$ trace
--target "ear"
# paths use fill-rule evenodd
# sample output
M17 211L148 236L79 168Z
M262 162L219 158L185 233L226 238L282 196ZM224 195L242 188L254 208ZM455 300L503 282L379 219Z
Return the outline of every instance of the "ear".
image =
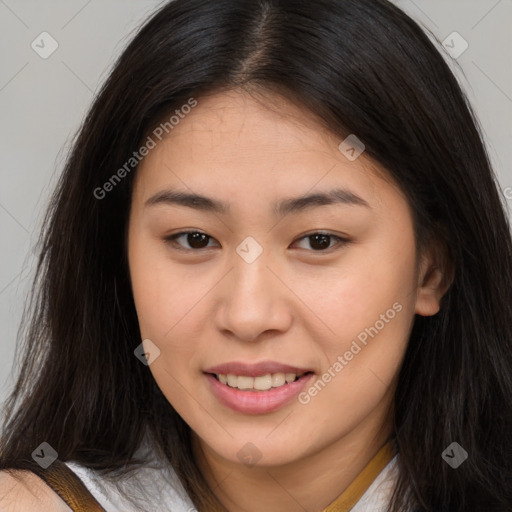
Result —
M449 257L447 248L438 241L434 241L425 248L421 257L417 276L417 295L416 299L415 312L422 316L433 316L439 312L441 299L452 283L454 278L454 270L452 262Z

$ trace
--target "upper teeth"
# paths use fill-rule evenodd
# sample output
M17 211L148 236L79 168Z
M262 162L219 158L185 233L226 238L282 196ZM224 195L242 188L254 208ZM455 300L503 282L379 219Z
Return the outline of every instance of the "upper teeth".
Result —
M273 374L268 374L256 377L244 376L237 376L233 374L217 374L219 381L224 384L243 390L252 389L264 391L274 387L279 387L287 383L293 382L298 377L296 373L277 373Z

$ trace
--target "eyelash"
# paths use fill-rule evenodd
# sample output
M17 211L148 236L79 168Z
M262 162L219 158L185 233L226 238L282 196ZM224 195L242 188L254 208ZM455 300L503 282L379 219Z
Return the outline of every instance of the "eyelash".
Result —
M333 250L340 249L351 241L349 240L327 232L317 231L306 234L296 240L299 241L317 235L321 235L326 236L332 239L337 239L337 244L327 249L315 250L311 250L309 251L318 254L325 253L329 253ZM210 240L214 238L205 233L198 231L183 231L164 238L164 241L170 245L172 245L178 250L186 252L199 252L213 248L211 247L207 247L196 249L185 248L182 246L176 247L176 239L182 236L192 234L198 234L205 235Z

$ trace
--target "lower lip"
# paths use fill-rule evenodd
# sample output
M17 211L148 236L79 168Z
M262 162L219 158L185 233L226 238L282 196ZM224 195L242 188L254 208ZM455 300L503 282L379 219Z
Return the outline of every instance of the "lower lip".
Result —
M214 394L221 403L231 409L244 414L262 414L272 412L279 409L294 399L306 385L313 376L313 373L309 373L302 376L297 380L279 387L270 389L266 391L245 391L230 387L220 382L212 374L205 374L209 382Z

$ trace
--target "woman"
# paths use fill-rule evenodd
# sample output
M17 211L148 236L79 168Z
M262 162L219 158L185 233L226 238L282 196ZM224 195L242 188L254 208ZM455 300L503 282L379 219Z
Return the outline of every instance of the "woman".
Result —
M341 511L503 511L511 509L512 280L510 231L495 178L470 107L446 63L416 23L386 0L235 1L175 0L152 16L121 56L82 126L46 217L23 368L11 397L0 450L5 511L19 507L58 510Z

